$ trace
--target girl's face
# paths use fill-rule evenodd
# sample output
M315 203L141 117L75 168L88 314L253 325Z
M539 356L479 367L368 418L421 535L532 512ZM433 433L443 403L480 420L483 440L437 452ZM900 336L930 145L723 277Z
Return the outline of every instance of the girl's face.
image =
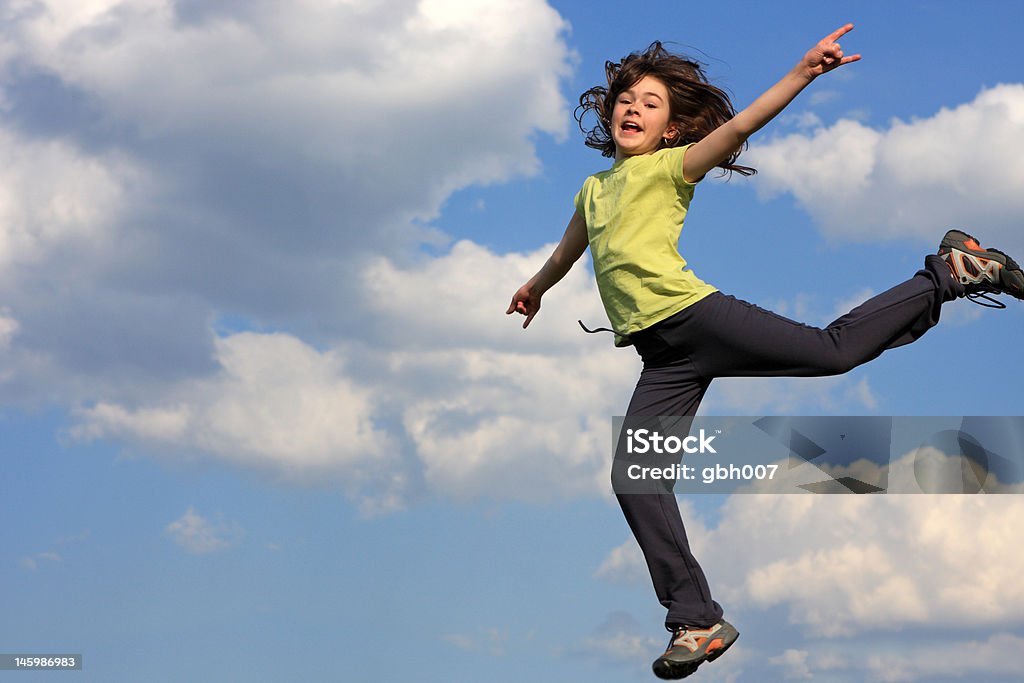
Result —
M647 75L618 95L613 107L611 126L612 137L616 147L616 161L628 157L651 153L662 147L664 139L674 137L678 130L674 123L670 123L669 98L666 86L658 79Z

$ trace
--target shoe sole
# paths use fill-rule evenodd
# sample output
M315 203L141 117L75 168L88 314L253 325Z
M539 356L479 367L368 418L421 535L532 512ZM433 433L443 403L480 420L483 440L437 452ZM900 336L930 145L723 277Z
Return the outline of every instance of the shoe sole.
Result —
M704 657L692 662L682 662L661 658L655 661L652 667L654 673L658 678L666 680L678 680L689 676L696 672L701 664L714 661L726 652L738 639L739 633L735 628L731 627L731 633L724 634L722 647L718 648Z

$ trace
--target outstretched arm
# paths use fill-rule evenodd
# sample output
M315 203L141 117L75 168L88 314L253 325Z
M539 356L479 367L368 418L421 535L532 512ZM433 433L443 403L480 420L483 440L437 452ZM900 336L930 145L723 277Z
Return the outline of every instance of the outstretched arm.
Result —
M861 58L860 54L845 57L837 40L853 29L853 24L846 24L818 42L788 74L738 114L689 148L684 158L683 176L689 181L698 180L737 151L749 137L777 115L816 77Z
M523 326L525 330L540 309L541 298L546 291L563 278L572 266L580 257L588 246L588 237L584 218L577 211L571 219L562 238L551 255L536 275L516 291L506 314L517 312L526 316Z

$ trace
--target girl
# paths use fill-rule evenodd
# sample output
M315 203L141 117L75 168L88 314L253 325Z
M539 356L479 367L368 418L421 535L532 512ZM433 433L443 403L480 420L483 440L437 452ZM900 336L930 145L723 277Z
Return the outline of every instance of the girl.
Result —
M615 159L611 168L587 178L575 201L576 210L559 244L539 272L515 292L507 313L520 312L526 328L539 311L543 294L560 280L589 244L599 291L619 346L633 345L643 360L644 367L626 413L630 416L694 416L712 378L732 376L818 376L844 373L889 349L912 342L937 323L942 303L961 296L983 297L999 308L1006 306L984 295L1000 292L1024 299L1024 275L1016 262L998 250L983 249L968 234L951 229L941 241L938 255L926 256L924 268L905 282L869 300L823 329L799 324L722 293L689 270L676 245L696 183L715 167L747 175L754 170L735 163L748 137L776 116L816 77L861 59L859 54L845 56L837 40L854 28L849 23L818 42L788 74L737 115L724 92L709 84L699 64L665 51L657 41L647 50L606 65L607 85L593 88L582 95L577 118L593 111L599 122L586 136L586 144ZM616 496L647 561L658 598L668 611L665 624L672 634L667 651L653 663L654 672L661 678L682 678L719 656L739 637L711 596L705 576L691 553L674 495L664 491Z

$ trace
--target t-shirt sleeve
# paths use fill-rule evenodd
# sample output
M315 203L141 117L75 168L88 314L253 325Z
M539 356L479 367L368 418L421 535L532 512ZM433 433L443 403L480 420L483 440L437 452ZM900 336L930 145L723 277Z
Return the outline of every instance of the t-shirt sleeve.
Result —
M586 200L586 192L588 184L590 180L589 176L584 182L583 186L575 195L573 202L576 212L585 217L585 210L584 208Z
M669 149L664 157L669 166L669 172L673 181L677 186L688 187L694 186L700 179L692 183L685 180L683 173L683 165L685 154L692 143L683 146Z

